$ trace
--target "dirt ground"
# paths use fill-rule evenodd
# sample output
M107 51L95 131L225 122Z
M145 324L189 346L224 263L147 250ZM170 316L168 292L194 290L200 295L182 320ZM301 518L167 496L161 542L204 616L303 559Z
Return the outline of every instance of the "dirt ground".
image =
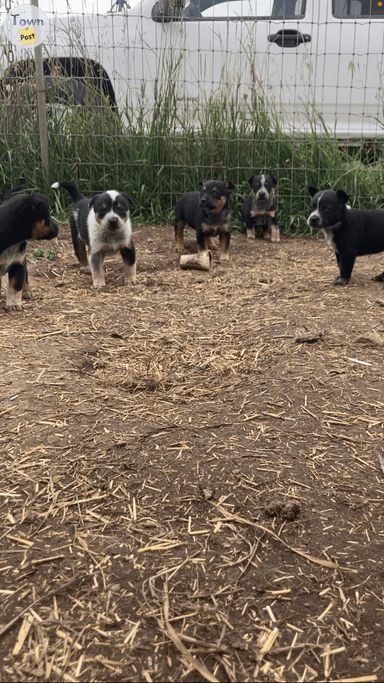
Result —
M334 257L323 240L283 239L280 245L233 236L229 265L214 263L211 272L181 271L173 246L173 228L149 226L134 229L138 263L138 286L124 288L122 263L116 258L106 262L107 286L102 292L92 290L90 275L78 272L67 226L60 228L57 257L29 265L34 298L24 303L24 312L6 312L1 297L1 373L0 604L0 681L259 681L384 680L384 460L383 456L384 402L384 286L369 279L383 270L383 255L359 258L347 288L331 287L337 271ZM185 238L187 251L195 249L195 238ZM52 243L30 245L52 250Z

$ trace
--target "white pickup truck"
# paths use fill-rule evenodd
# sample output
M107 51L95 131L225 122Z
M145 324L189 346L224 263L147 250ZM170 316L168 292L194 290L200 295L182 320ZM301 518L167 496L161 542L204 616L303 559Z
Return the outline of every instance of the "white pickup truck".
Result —
M236 92L239 102L250 102L255 93L265 103L271 116L277 115L283 128L293 132L316 129L322 135L326 130L343 140L384 137L383 95L384 59L384 1L367 0L143 0L133 8L106 14L67 15L51 14L45 54L59 58L68 75L80 76L77 66L71 70L68 66L86 58L99 75L104 76L103 88L113 106L123 109L127 104L135 110L150 111L156 99L172 83L179 108L202 106L210 96L228 99ZM26 49L16 48L18 58L25 57ZM44 72L49 75L47 61Z

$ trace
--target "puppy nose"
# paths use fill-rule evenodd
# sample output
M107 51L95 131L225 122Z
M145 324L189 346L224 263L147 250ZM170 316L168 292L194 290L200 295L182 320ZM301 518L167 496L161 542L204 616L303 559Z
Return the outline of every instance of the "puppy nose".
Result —
M260 199L264 199L265 195L265 192L260 191L259 193L259 197Z
M310 225L311 225L315 226L319 224L319 216L315 215L314 216L310 216L309 221Z
M200 203L201 205L205 205L207 203L207 199L205 197L201 197L200 199Z

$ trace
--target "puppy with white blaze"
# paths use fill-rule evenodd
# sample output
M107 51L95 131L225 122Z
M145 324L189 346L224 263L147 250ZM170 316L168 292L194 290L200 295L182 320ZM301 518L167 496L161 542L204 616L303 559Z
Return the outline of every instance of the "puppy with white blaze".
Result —
M136 257L129 212L132 201L126 194L112 190L95 194L90 199L81 194L73 184L64 181L53 183L52 188L63 188L70 194L73 204L71 211L70 223L73 246L82 272L91 272L94 289L105 287L105 277L103 263L106 255L120 252L123 260L125 285L133 285L137 283L136 274Z

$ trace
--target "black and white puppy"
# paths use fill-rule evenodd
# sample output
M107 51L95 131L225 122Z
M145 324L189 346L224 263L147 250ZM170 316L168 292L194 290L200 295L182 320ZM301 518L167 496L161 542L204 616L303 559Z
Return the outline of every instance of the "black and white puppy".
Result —
M22 297L27 298L31 297L30 289L28 283L28 277L26 259L26 246L29 239L39 240L44 239L52 239L58 235L58 227L51 219L47 196L36 193L30 195L23 192L25 181L21 181L17 186L4 192L1 198L0 213L0 285L2 276L8 274L8 287L6 299L6 310L22 310Z
M91 272L94 289L105 287L105 277L103 263L105 256L119 251L122 257L124 266L124 279L125 285L133 285L137 283L136 276L136 262L135 249L132 238L132 231L129 213L131 199L125 194L112 190L96 194L87 199L73 184L64 181L53 183L52 188L65 188L70 195L73 203L70 219L71 234L75 253L79 261L81 272Z
M329 246L334 249L340 273L333 285L345 286L349 282L356 257L384 251L384 210L363 210L353 209L347 204L348 196L344 190L333 191L329 190L321 191L312 186L308 188L311 196L310 213L306 223L313 229L321 229ZM372 278L377 281L384 281L384 273Z
M275 189L278 179L276 175L251 175L247 181L251 187L251 196L244 201L241 211L240 218L246 230L247 238L263 237L268 234L271 242L280 242L280 231L276 214Z

